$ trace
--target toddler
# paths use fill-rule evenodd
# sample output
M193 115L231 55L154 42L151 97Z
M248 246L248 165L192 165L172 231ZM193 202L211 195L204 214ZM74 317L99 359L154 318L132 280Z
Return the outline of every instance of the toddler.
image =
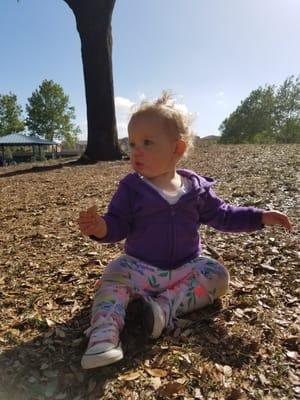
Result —
M131 165L134 171L121 180L118 188L109 205L107 213L103 216L98 215L95 206L80 213L79 224L82 233L101 243L117 242L125 239L125 254L110 262L104 272L95 296L90 325L86 332L89 339L89 344L81 362L84 369L99 367L113 363L124 358L119 336L124 324L126 308L131 299L140 297L143 303L144 311L143 315L146 331L151 338L158 338L165 328L172 328L174 319L179 316L213 303L218 298L226 293L229 282L229 274L225 267L215 260L201 255L201 246L198 230L200 225L204 224L225 232L250 232L261 229L266 225L278 224L289 230L293 227L287 216L279 211L266 211L252 207L236 207L227 204L216 195L212 188L214 183L213 179L198 175L190 170L176 168L178 163L192 145L192 132L188 119L175 105L168 92L164 92L156 102L143 102L131 117L128 126Z

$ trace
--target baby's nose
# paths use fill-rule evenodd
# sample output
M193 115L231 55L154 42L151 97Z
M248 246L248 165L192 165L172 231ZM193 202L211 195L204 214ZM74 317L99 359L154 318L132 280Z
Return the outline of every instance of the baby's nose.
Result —
M133 153L139 155L143 153L143 147L141 146L135 146L133 150Z

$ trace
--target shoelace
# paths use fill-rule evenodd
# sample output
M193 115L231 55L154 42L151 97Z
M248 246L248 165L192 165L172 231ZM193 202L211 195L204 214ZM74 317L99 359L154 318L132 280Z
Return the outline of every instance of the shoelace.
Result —
M98 319L94 325L85 330L86 337L89 337L89 341L88 348L90 348L99 343L104 342L112 343L113 345L117 345L119 341L119 332L118 327L115 321L110 317L106 318L102 316Z

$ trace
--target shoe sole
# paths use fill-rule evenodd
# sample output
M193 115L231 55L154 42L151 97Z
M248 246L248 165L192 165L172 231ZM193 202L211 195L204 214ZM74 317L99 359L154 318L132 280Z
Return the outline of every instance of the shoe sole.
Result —
M84 355L81 360L81 365L83 369L90 369L109 365L114 363L123 359L123 352L121 351L116 351L115 354L110 357L105 357L104 359L103 355L106 353L101 353L88 355Z
M153 302L152 306L145 300L143 298L143 302L144 322L144 328L148 336L152 339L156 339L160 337L165 326L164 319L161 308L156 304ZM155 308L156 314L159 319L160 317L161 323L159 324L155 324L155 320L154 316L153 307Z

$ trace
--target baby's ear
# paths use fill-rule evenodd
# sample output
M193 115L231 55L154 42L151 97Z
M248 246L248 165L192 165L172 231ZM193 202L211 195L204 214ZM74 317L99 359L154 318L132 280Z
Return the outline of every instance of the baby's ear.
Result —
M184 140L180 139L178 139L176 143L176 146L175 153L181 157L183 156L186 150L186 144Z

